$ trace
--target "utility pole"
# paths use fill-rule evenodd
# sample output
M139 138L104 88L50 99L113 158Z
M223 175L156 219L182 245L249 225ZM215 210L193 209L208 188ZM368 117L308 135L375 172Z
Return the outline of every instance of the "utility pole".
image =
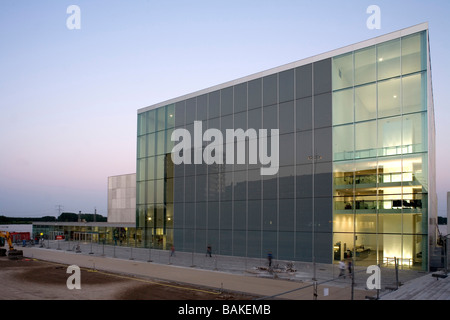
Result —
M63 206L61 205L56 205L56 210L58 210L58 218L60 216L63 209Z

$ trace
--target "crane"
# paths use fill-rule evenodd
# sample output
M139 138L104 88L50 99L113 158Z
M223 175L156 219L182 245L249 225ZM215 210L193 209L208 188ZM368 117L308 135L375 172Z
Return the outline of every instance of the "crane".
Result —
M5 238L8 244L9 248L9 250L8 255L10 259L17 258L17 259L23 257L23 251L21 250L14 249L14 247L12 241L12 237L10 233L11 232L0 231L0 238ZM2 255L6 255L6 249L0 249L0 256Z

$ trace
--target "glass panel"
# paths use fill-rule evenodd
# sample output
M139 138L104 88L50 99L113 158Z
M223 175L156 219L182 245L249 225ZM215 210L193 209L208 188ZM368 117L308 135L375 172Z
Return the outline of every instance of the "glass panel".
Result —
M173 128L175 124L175 119L174 115L175 111L175 105L173 104L166 107L168 108L166 110L167 112L166 117L167 115L166 122L166 127L169 128Z
M376 81L376 49L373 45L372 47L366 48L355 52L355 85L358 85Z
M257 130L261 129L262 125L262 110L260 109L256 109L252 110L249 110L248 113L248 128L254 129Z
M145 180L151 180L155 179L155 157L150 157L146 159L146 175Z
M260 78L248 82L248 109L250 109L257 108L262 106L262 79Z
M334 175L333 179L335 190L334 195L343 195L343 191L352 193L351 189L353 185L354 181L354 165L353 161L349 162L339 162L333 164L333 169Z
M165 152L165 140L166 132L164 131L160 131L156 132L156 154L164 154Z
M173 148L175 144L175 142L171 140L171 136L173 131L173 129L169 130L166 130L165 133L166 137L165 138L165 152L166 154L170 154L171 153Z
M401 154L401 142L402 132L401 117L394 117L390 118L378 120L378 156L383 156Z
M333 104L332 108L333 118L333 125L343 124L346 123L350 123L354 121L353 95L353 90L351 87L350 89L333 92Z
M146 182L137 182L137 188L136 192L137 198L137 203L140 204L144 204L146 203L145 194L145 186Z
M403 153L408 153L423 152L427 151L427 118L426 113L416 113L416 114L403 115Z
M426 110L427 106L427 92L426 94L427 86L427 81L426 72L407 76L402 78L402 83L403 113L408 113Z
M343 55L333 58L333 71L332 78L333 90L341 89L346 88L353 86L353 53L350 53Z
M185 101L180 101L182 102L177 102L175 106L175 127L184 126L185 122Z
M291 133L289 134L285 134L280 136L279 139L279 154L281 155L279 160L279 164L280 166L291 165L295 164L295 133Z
M209 119L214 118L220 116L220 91L214 91L216 92L209 93L208 112L208 117Z
M315 61L313 65L314 77L313 76L314 83L314 95L322 94L324 93L331 92L331 59L326 59L316 62Z
M156 120L156 110L152 110L147 112L147 121L146 128L148 133L151 133L155 131L156 129L155 118Z
M400 64L400 39L395 39L378 45L377 50L377 56L378 78L379 80L393 77L401 75Z
M221 115L228 115L233 113L233 87L229 87L221 90Z
M309 65L302 66L295 69L296 85L296 98L298 99L302 98L311 97L312 95L312 64L307 64Z
M142 113L138 114L138 135L142 135L147 133L147 112Z
M241 112L239 113L235 113L234 116L234 128L237 129L243 129L245 132L247 129L247 112Z
M314 96L314 124L315 128L331 126L332 124L332 93L326 93L324 94Z
M163 179L165 175L165 155L155 156L156 174L156 178L159 179Z
M280 104L282 102L294 100L294 69L292 69L280 73L279 76L279 100Z
M312 167L311 163L306 165L297 165L296 168L296 188L297 198L308 198L312 197Z
M340 160L352 159L354 155L353 153L354 147L354 125L345 125L343 126L333 127L333 161Z
M273 106L265 107L263 109L263 128L268 129L278 129L278 106L276 105L271 105ZM270 130L268 130L267 134L270 135Z
M426 41L425 32L419 33L408 36L402 38L402 73L405 74L411 73L419 71L426 70L427 66L426 59Z
M284 167L279 168L279 198L295 198L295 170L296 170L295 166L288 166Z
M376 265L378 262L379 256L377 253L378 245L379 241L376 239L379 237L376 233L376 229L377 221L376 216L372 214L366 214L362 215L356 215L356 220L355 224L358 232L365 232L363 233L357 233L355 236L355 247L350 251L355 260L358 261L357 264L366 266L371 265Z
M196 118L196 97L189 99L186 102L186 125L192 124Z
M247 82L234 86L234 111L235 113L248 110L247 109Z
M297 129L298 131L311 130L312 128L312 100L311 96L306 98L297 100L296 103L296 121Z
M332 127L327 127L323 128L314 130L314 154L316 157L315 162L325 162L332 161L333 156L332 155Z
M419 154L417 155L405 155L403 159L403 186L410 186L414 187L417 192L427 192L428 187L427 175L428 177L427 168L427 154Z
M266 106L272 105L277 103L278 99L277 94L278 74L272 74L274 75L267 76L263 78L263 105Z
M140 136L136 138L138 142L137 145L137 157L140 158L145 157L147 154L147 149L146 144L147 140L147 136Z
M377 153L377 124L375 120L374 121L364 122L355 124L355 158L361 158L376 157Z
M399 115L401 112L401 83L400 78L395 78L397 79L392 79L378 83L378 117L381 118L390 116L395 115Z
M372 119L375 119L377 115L377 111L376 107L377 105L376 84L366 85L355 88L355 121L360 121Z
M205 94L204 95L197 97L197 115L196 120L207 120L208 116L207 114L208 108L208 96L209 95Z
M147 181L145 184L146 188L145 192L146 196L146 200L145 203L150 204L154 203L155 202L155 198L154 191L155 191L154 184L154 180L150 180L152 181Z
M376 195L377 177L377 162L374 158L374 160L361 160L355 161L354 166L355 175L354 180L356 189L358 194L371 195Z
M296 163L299 164L308 164L312 162L312 152L313 154L312 145L312 131L300 131L302 132L297 132L296 145L297 146L296 151Z
M165 107L161 107L161 108L156 109L156 131L165 130L166 122L165 124L166 116L166 109Z

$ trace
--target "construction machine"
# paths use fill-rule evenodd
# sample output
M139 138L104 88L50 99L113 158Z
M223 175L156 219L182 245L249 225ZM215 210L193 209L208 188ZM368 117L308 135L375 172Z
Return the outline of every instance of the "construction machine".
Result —
M0 231L0 238L4 238L8 244L9 247L8 256L11 259L19 259L23 257L23 252L24 251L15 249L13 245L12 237L10 233L11 232ZM0 256L6 256L6 249L0 248Z

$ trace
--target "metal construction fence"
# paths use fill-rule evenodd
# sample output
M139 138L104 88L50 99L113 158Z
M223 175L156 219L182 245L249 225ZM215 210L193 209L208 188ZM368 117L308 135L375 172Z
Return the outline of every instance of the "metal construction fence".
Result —
M375 260L371 270L368 265L361 265L355 260L349 269L348 259L345 268L341 270L339 264L328 264L294 261L272 260L269 266L269 259L229 256L203 253L187 252L179 252L149 248L101 243L91 241L54 240L47 239L33 245L43 250L60 250L73 253L146 262L207 270L250 275L267 278L274 278L299 282L298 291L311 290L317 298L317 291L319 286L339 287L347 292L348 299L354 299L354 292L364 291L367 299L376 299L389 292L396 289L407 281L422 276L425 272L411 269L403 262L397 259L377 265ZM379 278L378 289L368 288L374 281L374 265L378 270ZM280 292L278 295L266 298L281 298L289 292Z

